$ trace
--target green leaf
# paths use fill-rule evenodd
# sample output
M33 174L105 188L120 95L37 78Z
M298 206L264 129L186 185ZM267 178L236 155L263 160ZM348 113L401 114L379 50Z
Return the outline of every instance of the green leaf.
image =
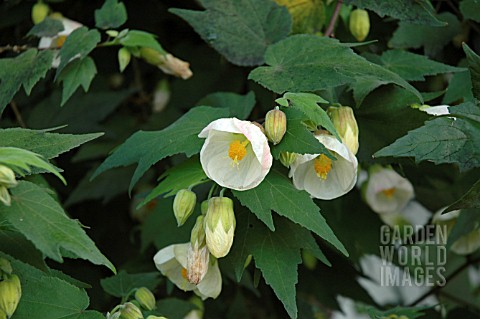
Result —
M304 33L313 34L320 32L325 23L326 18L325 5L323 1L319 0L274 0L278 4L287 7L292 17L293 22L292 33Z
M405 136L399 139L392 144L382 149L374 154L375 157L389 156L398 157L414 157L416 162L427 160L434 162L435 164L448 163L457 163L461 171L480 166L480 123L460 118L453 119L446 117L441 117L433 120L429 121L423 126L410 132Z
M98 249L93 242L86 234L78 222L67 217L61 206L42 188L32 183L24 181L19 181L18 186L10 189L12 196L12 204L10 207L0 206L0 217L6 220L36 246L41 251L47 256L59 262L63 262L62 253L66 252L70 256L74 255L78 258L84 259L98 265L104 265L115 272L115 268L111 263Z
M65 103L72 95L77 89L81 85L86 93L90 86L91 82L96 75L97 71L95 64L92 58L87 57L82 59L77 59L70 63L66 66L58 77L58 81L63 82L63 91L61 105L62 107Z
M59 33L64 30L64 27L61 21L57 19L53 19L48 17L46 17L42 22L36 25L34 25L32 29L28 32L27 36L46 37L51 37L55 36Z
M10 230L0 229L0 251L13 257L29 264L39 269L46 270L48 269L45 263L43 254L29 241L20 233L14 230Z
M460 11L465 19L469 19L478 22L480 22L480 1L478 0L463 0L462 2L461 0L459 7Z
M477 55L474 51L469 48L467 44L463 43L463 48L467 57L467 61L469 66L470 73L472 85L472 90L473 96L480 100L480 56Z
M198 138L198 135L202 129L206 127L212 121L229 115L229 109L216 108L201 106L192 109L175 122L163 130L150 132L140 131L134 134L111 155L103 162L94 174L92 178L94 178L103 172L114 167L125 166L135 163L139 163L138 164L129 187L130 191L143 174L153 165L165 157L181 153L191 156L199 152L205 140Z
M446 92L442 101L443 104L453 104L458 101L462 101L465 102L469 101L473 101L474 99L472 92L472 84L471 80L470 71L466 70L466 71L455 73L450 80L447 88Z
M297 267L302 262L300 249L306 249L321 261L329 265L329 263L316 243L310 232L304 228L290 222L283 218L276 218L276 229L273 233L262 224L251 214L247 212L236 212L237 218L237 228L233 245L229 254L224 261L234 264L237 280L240 280L246 258L251 254L254 258L256 267L260 269L267 284L271 286L276 295L283 304L291 318L297 318L296 294L295 287L298 280Z
M381 17L388 16L407 22L414 24L420 24L434 26L444 26L447 24L443 21L441 21L435 16L436 14L429 0L396 0L387 2L383 0L346 0L345 4L352 4L359 8L372 10Z
M125 46L130 47L143 47L150 48L163 53L165 52L161 46L156 39L156 36L150 33L142 31L136 30L129 30L124 37L119 38L119 43Z
M54 53L50 50L46 50L40 52L35 49L30 49L14 58L8 58L0 59L0 116L5 107L13 98L15 94L20 88L23 85L25 92L29 95L35 84L46 75L47 71L51 68Z
M480 180L478 180L463 196L445 209L444 212L449 212L455 210L465 209L472 208L480 208Z
M311 131L310 132L303 122L305 119L305 114L298 110L291 108L285 108L284 112L287 118L287 129L282 141L278 144L270 147L272 154L275 158L279 158L281 152L287 151L288 152L292 152L300 154L323 154L330 155L329 151L316 139Z
M178 9L170 9L169 11L179 16L190 24L200 36L231 63L242 66L251 66L263 64L265 50L272 44L286 37L291 32L291 18L286 7L281 7L269 0L199 0L206 11L197 11Z
M9 166L17 174L23 176L27 173L31 173L33 168L39 168L51 173L55 175L65 184L67 184L65 180L55 167L51 165L48 161L44 160L39 154L23 149L14 147L0 147L0 163Z
M447 238L447 249L449 249L457 240L475 230L478 229L479 225L478 223L480 220L480 210L476 209L465 209L461 210L460 214Z
M198 156L184 161L184 162L165 171L159 178L160 182L137 207L138 209L149 202L159 196L167 197L175 195L179 190L188 188L195 185L205 182L209 180L202 168Z
M328 225L323 217L320 213L320 209L315 204L307 192L296 190L291 181L276 170L272 170L260 185L253 189L245 191L233 191L233 194L239 199L243 206L247 207L262 221L273 231L275 230L271 212L274 211L278 214L287 218L313 232L331 244L348 257L348 253Z
M136 288L145 287L151 290L153 290L160 284L161 280L159 272L140 273L132 274L128 274L126 271L122 270L115 275L101 280L100 283L105 292L115 297L121 298L126 297L131 293L132 289Z
M369 88L370 91L382 84L394 83L412 92L421 100L421 94L398 75L378 65L371 63L364 58L354 53L348 44L342 44L337 39L308 35L295 35L268 47L265 57L268 66L258 67L250 73L249 78L257 82L263 86L279 94L289 91L294 92L309 92L331 88L346 84L354 84L370 78L379 81L377 85Z
M102 7L99 9L95 10L95 24L97 28L104 29L117 28L124 24L127 20L127 12L124 4L121 1L120 3L116 0L106 0Z
M189 312L195 309L199 309L192 303L181 299L173 298L164 298L158 301L156 305L156 310L152 313L160 315L158 316L163 316L169 319L183 319L187 316Z
M20 279L22 287L22 296L15 312L11 319L31 318L68 319L106 319L103 315L98 312L85 310L89 304L89 298L84 289L80 289L69 283L56 277L51 276L29 265L14 259L0 252L0 256L9 260L13 268Z
M57 69L55 79L56 77L56 81L60 75L62 71L72 60L77 59L81 59L87 56L96 46L100 42L101 38L100 33L96 30L90 30L86 27L80 27L72 32L67 38L59 52L60 63Z
M99 137L103 135L103 133L96 133L77 135L67 134L51 133L45 130L33 130L21 128L12 128L8 129L0 129L0 147L14 147L28 150L42 156L47 159L51 159L56 157L61 154Z
M465 69L451 66L428 59L428 57L401 50L390 50L383 53L380 59L383 66L391 71L395 72L407 81L424 81L426 76L436 75L441 73L458 72L465 71Z
M288 100L292 108L297 109L303 112L309 120L313 121L317 126L322 126L338 139L340 139L334 126L326 112L317 104L320 103L330 103L318 95L310 93L284 93L284 98Z
M394 33L389 43L390 47L401 49L412 48L417 49L423 47L426 55L433 56L437 55L442 49L446 45L461 31L460 21L450 12L444 12L438 15L438 18L448 23L449 24L443 27L421 26L405 22L400 22L398 28Z
M196 105L206 105L214 107L225 108L229 108L231 111L231 116L242 120L248 118L252 110L255 105L255 95L253 91L252 91L245 95L242 95L234 93L226 92L218 92L210 94L200 100Z

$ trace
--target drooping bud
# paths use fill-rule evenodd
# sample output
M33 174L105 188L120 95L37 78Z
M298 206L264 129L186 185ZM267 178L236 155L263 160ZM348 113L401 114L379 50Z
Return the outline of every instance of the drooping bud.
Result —
M121 311L120 309L120 314L119 319L144 319L143 315L141 311L136 305L131 302L128 302L123 305Z
M174 214L176 218L178 226L182 226L190 216L193 212L195 207L196 201L196 194L190 190L186 189L181 189L176 195L173 204L173 208Z
M7 316L9 318L12 316L16 309L22 294L21 288L21 284L18 276L14 274L10 275L4 275L4 280L0 282L0 308Z
M7 206L10 206L11 204L11 198L9 193L7 187L0 185L0 202Z
M15 174L12 169L6 166L2 165L0 165L0 185L2 185L8 188L10 188L15 187L18 183L15 178Z
M208 270L209 260L209 253L208 249L206 245L206 238L204 226L204 217L205 216L201 215L197 217L196 223L192 229L191 236L190 245L188 249L187 256L187 280L191 283L196 285L199 284L206 274Z
M297 154L292 152L286 152L286 151L280 153L280 161L285 167L289 168L292 163L296 160L297 156Z
M160 68L164 73L169 74L186 79L190 78L193 74L189 67L190 64L177 58L171 54L164 52L162 52L149 48L144 47L140 49L140 56L147 62Z
M233 207L233 201L226 197L213 197L209 200L207 213L205 219L205 223L206 243L211 254L217 258L223 257L227 255L233 243L234 232L236 223Z
M208 208L208 200L204 200L201 204L201 211L202 215L206 215Z
M0 279L3 273L10 274L11 274L13 270L11 265L9 261L8 260L4 258L0 258Z
M276 108L267 112L265 119L265 132L268 139L275 145L279 143L282 139L285 134L287 126L286 117L285 113L277 107Z
M153 103L152 111L155 113L158 113L164 110L170 99L171 93L169 83L166 79L164 79L158 82L154 92Z
M350 150L356 156L359 147L359 143L358 139L359 133L357 122L354 115L352 108L346 106L334 107L333 106L328 108L327 112L331 119L342 141Z
M140 306L147 310L152 310L156 308L156 302L155 297L151 291L147 288L146 287L142 287L137 289L135 293L135 297L136 301L140 304Z
M49 6L42 1L38 1L32 8L31 15L32 20L35 25L41 23L47 16L50 10Z
M130 62L131 60L131 54L129 50L127 48L123 47L118 51L118 59L120 72L123 72Z
M370 23L369 16L367 11L362 9L357 9L350 12L349 24L349 28L352 35L360 42L364 41L368 35L370 27Z

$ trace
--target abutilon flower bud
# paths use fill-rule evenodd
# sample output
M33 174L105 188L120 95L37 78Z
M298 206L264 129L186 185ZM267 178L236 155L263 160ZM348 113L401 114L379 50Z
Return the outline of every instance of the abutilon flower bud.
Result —
M125 303L120 311L120 314L119 319L144 319L143 315L141 311L136 305L131 302L126 302L128 303Z
M349 28L352 35L360 42L364 41L368 35L370 27L370 23L369 16L367 11L362 9L357 9L350 12L349 24Z
M289 168L292 163L296 160L297 156L297 154L292 152L288 152L284 151L286 152L281 152L280 155L279 159L282 164L283 165L288 168Z
M271 110L266 114L265 121L265 132L268 139L275 145L281 142L282 139L286 132L287 125L285 113L277 107L275 109Z
M131 60L131 53L127 48L123 47L118 51L118 59L120 72L123 72L130 62Z
M0 308L6 315L9 319L12 316L16 309L22 294L21 288L21 284L18 276L14 274L10 275L4 275L4 280L0 282Z
M327 112L331 119L342 141L349 149L355 156L358 152L359 144L358 138L359 136L359 132L357 122L354 115L352 108L346 106L334 107L333 106L328 108Z
M15 187L18 183L15 178L15 174L12 169L6 166L2 165L0 165L0 185L2 185L6 187L6 188L10 188Z
M190 78L193 74L189 67L189 63L181 60L170 54L166 52L161 52L150 48L142 47L140 50L140 56L148 63L156 66L160 68L164 73L169 74L186 79Z
M32 8L31 15L32 20L35 25L41 23L47 16L50 10L49 6L42 1L38 1Z
M0 278L1 278L3 273L10 274L11 274L13 270L11 265L9 261L8 260L4 258L0 258Z
M10 206L11 204L11 198L9 193L7 187L0 185L0 202L7 206Z
M156 308L156 302L155 298L153 294L149 289L145 287L142 287L137 289L135 293L135 297L136 301L140 304L140 306L147 310L152 310Z
M233 243L234 233L236 222L233 207L233 202L230 198L224 197L212 197L209 201L207 213L205 219L205 223L206 243L211 254L217 258L223 257L227 255Z
M202 215L206 215L208 208L208 200L204 200L201 204L201 211Z
M204 217L205 216L201 215L197 217L196 223L193 228L191 234L191 239L187 254L187 280L193 284L198 285L205 276L208 270L209 260L209 252L206 245L206 236L204 226Z
M186 189L182 189L176 194L173 205L174 214L177 221L178 226L182 226L190 216L193 212L195 207L196 201L196 194L190 190Z

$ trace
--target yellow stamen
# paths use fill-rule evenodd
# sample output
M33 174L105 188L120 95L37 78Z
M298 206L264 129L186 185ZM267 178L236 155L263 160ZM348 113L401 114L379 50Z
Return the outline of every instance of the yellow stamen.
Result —
M386 197L391 198L394 194L396 190L395 188L391 188L383 190L382 191L382 192Z
M234 141L230 143L229 151L228 152L228 156L232 159L233 163L233 165L235 165L238 167L240 161L244 158L247 153L247 151L246 147L249 143L249 139L242 142L239 141L241 140L234 140Z
M68 36L62 35L60 37L59 35L57 39L56 40L56 46L57 48L61 48L63 45L67 37Z
M327 178L328 173L331 171L332 167L332 160L325 155L321 153L314 161L314 168L317 176L323 179L324 180L328 179Z
M188 273L186 268L182 268L181 273L181 274L184 279L188 279Z

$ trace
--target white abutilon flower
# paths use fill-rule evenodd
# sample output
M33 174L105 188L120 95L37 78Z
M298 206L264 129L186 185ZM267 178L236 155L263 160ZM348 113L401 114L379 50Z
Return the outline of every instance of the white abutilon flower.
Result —
M75 30L83 26L81 23L69 19L64 17L57 18L63 24L64 30L60 32L56 35L52 37L41 37L38 47L39 49L58 48L62 47L63 44L68 36Z
M260 184L268 173L272 164L272 157L266 136L262 132L259 127L248 121L243 121L236 118L222 118L212 122L200 132L199 137L206 139L200 153L200 159L202 167L208 177L223 187L241 191L251 189Z
M412 200L404 207L402 211L398 212L391 213L385 214L380 214L381 220L386 224L393 227L395 226L410 225L425 225L431 217L430 211L428 210L418 202L414 200Z
M192 291L203 300L210 298L217 298L221 291L222 283L222 279L217 260L214 258L210 258L208 265L208 269L204 277L197 285L193 284L188 281L187 264L187 257L189 248L191 245L189 242L184 244L176 244L168 246L160 250L154 257L154 261L157 268L165 276L179 288L185 291Z
M342 196L351 190L355 185L357 177L357 171L358 163L356 158L350 150L333 136L325 134L317 134L315 137L327 148L336 159L335 161L323 154L298 154L296 159L291 165L289 176L293 178L294 185L297 189L307 191L312 197L327 200L333 199Z
M439 116L442 115L446 115L450 114L449 109L449 105L441 105L435 106L423 105L419 107L419 110L426 112L427 114Z
M450 249L454 252L460 255L466 255L470 254L480 248L480 227L477 223L472 231L464 235L459 238L452 244ZM455 225L460 214L462 210L456 210L443 214L442 213L444 209L442 209L436 212L432 220L433 223L442 226L446 226L448 235Z
M365 192L365 200L372 210L379 214L390 213L397 213L403 210L403 209L414 196L414 192L412 184L405 178L401 176L391 168L384 168L380 166L373 166L370 170L367 184Z

